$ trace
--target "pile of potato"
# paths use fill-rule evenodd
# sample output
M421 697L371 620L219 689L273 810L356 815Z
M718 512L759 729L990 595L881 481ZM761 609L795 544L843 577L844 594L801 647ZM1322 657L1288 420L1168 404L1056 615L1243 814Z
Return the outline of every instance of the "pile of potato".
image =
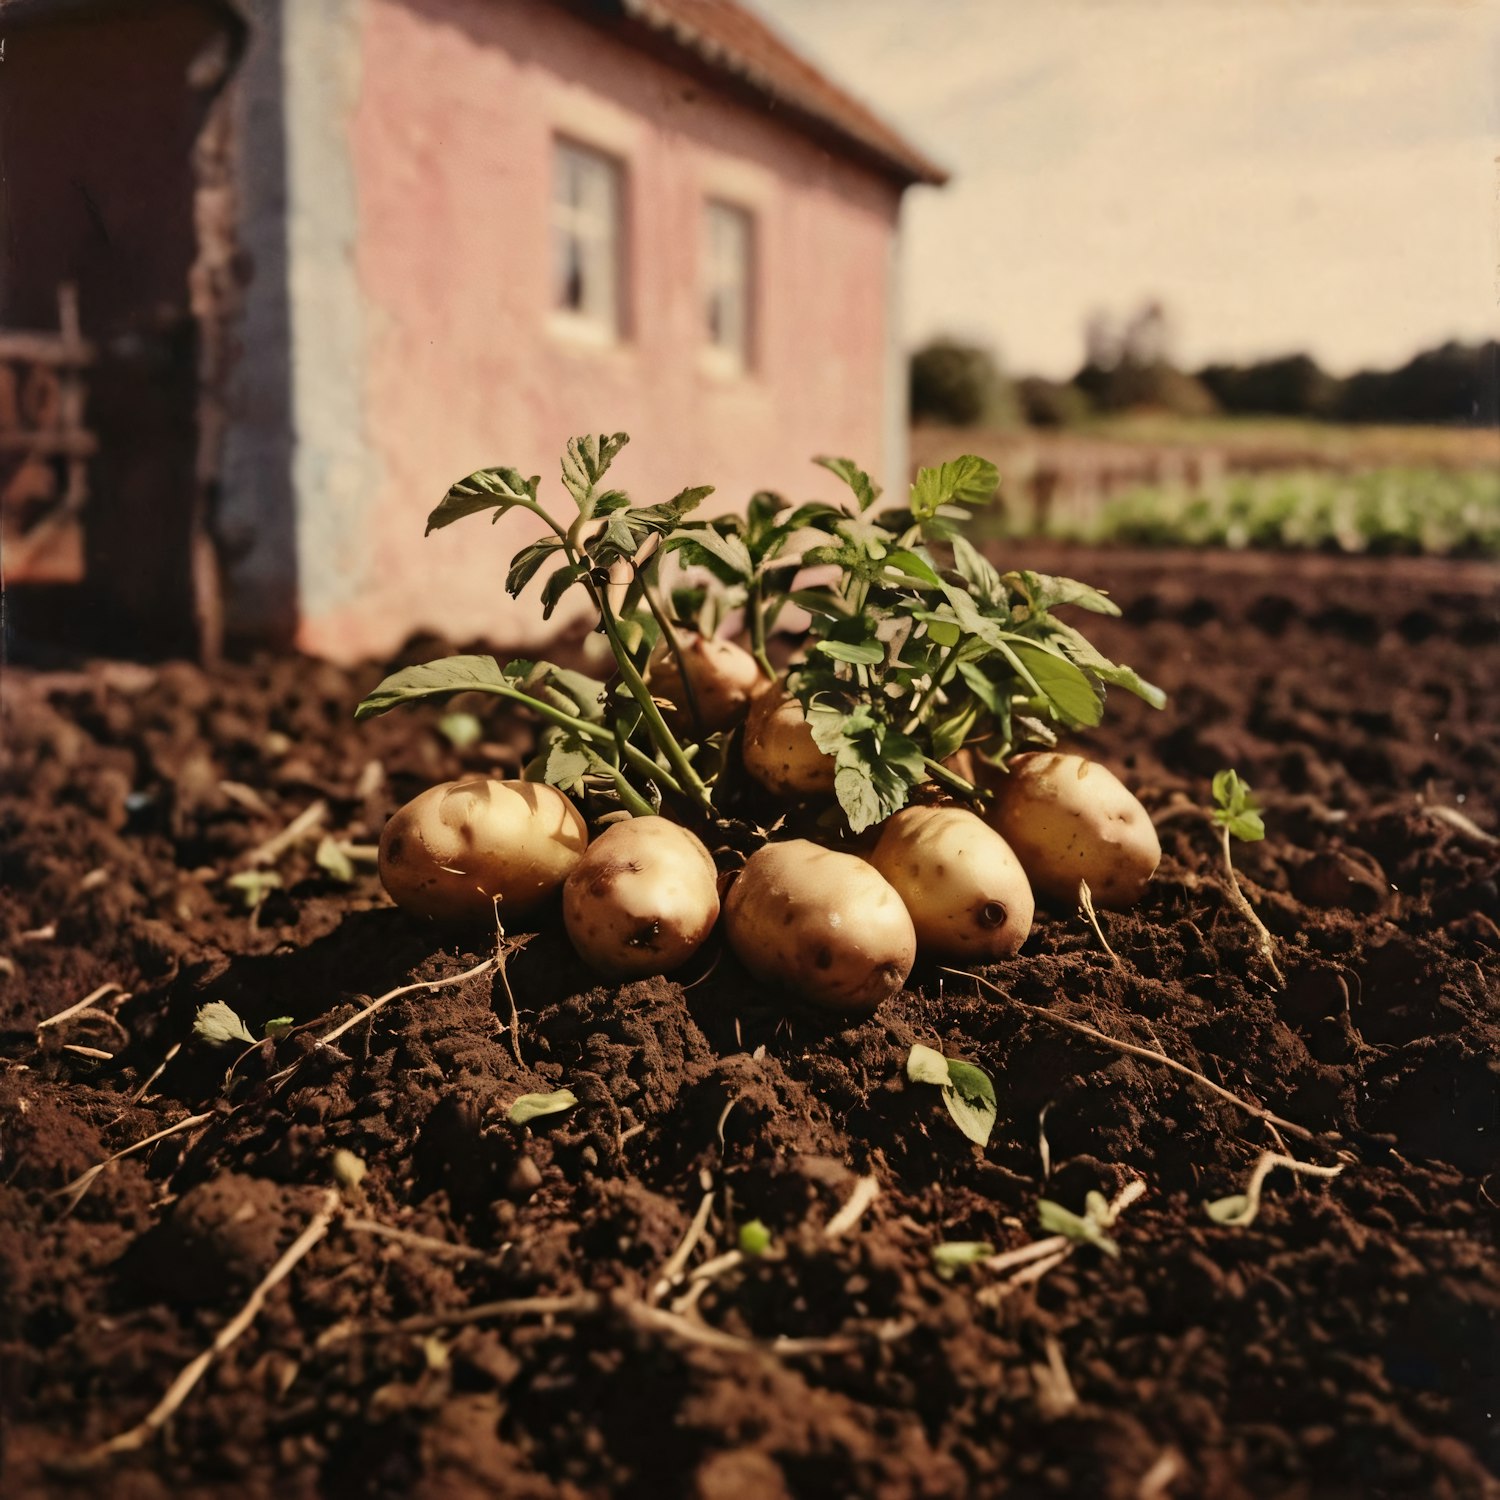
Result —
M986 963L1016 955L1031 930L1036 892L1062 903L1076 903L1083 881L1100 907L1125 908L1140 900L1160 860L1158 836L1142 804L1108 769L1077 755L1048 751L1019 754L985 780L991 796L982 815L955 804L908 805L886 821L866 854L845 853L800 838L769 842L749 857L728 888L722 912L726 941L749 972L839 1016L861 1017L903 988L918 953L953 963ZM398 905L418 916L452 923L523 919L561 892L565 928L581 958L603 976L619 979L673 971L693 956L721 918L720 877L711 853L693 832L660 815L613 822L591 842L583 817L565 794L541 783L476 778L433 787L396 812L379 844L381 881ZM743 721L741 751L745 769L769 792L788 799L832 798L834 763L817 748L798 702L760 675L749 655L726 641L711 641L685 653L693 710L725 729ZM665 712L684 715L688 696L676 663L654 662L650 683Z

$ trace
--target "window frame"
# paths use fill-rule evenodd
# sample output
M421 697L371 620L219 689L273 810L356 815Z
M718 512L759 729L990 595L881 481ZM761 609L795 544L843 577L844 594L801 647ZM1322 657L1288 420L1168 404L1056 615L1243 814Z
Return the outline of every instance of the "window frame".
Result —
M584 342L616 346L628 340L631 318L629 291L629 173L625 157L561 130L551 136L551 175L549 209L549 319L555 330ZM579 272L585 278L582 305L573 307L564 297L561 268L564 235L581 246ZM580 201L566 202L562 192L564 171L569 158L593 175L593 185L584 180L575 196ZM589 267L606 266L605 294L591 306L588 288ZM603 183L603 201L584 202Z
M728 195L710 192L702 199L700 310L701 357L706 368L726 380L753 377L759 365L759 238L759 218L753 206ZM716 338L713 324L715 300L725 294L739 301L738 316L733 320L739 336L733 343ZM727 239L715 232L718 224L735 224L740 233ZM731 277L720 274L731 263L735 268Z

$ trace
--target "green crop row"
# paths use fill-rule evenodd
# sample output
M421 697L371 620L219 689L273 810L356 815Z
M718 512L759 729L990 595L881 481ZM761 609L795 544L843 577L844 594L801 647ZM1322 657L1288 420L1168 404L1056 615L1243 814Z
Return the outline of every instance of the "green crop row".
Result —
M1040 528L1048 535L1073 540L1134 545L1324 550L1350 553L1500 556L1500 472L1388 469L1358 474L1332 474L1314 471L1232 476L1207 493L1159 485L1134 488L1105 502L1092 517L1060 516Z

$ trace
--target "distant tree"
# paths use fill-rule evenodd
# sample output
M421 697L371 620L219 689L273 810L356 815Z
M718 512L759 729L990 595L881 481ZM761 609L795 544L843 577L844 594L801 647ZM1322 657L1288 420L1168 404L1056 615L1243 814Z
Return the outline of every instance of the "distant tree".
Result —
M1311 356L1301 352L1244 365L1214 364L1199 371L1197 377L1224 411L1235 414L1263 414L1328 418L1337 410L1341 395L1341 382L1323 370Z
M1489 426L1500 422L1500 345L1493 341L1472 345L1451 341L1419 355L1392 371L1361 371L1345 381L1335 415L1353 422L1436 423Z
M1173 340L1170 316L1161 302L1150 298L1118 326L1105 313L1093 312L1085 325L1085 363L1071 382L1102 411L1153 409L1189 416L1210 414L1218 408L1213 396L1197 379L1176 367L1170 355Z
M937 339L915 352L910 360L910 415L914 421L928 421L960 426L1002 427L1016 425L1020 417L1014 389L1005 377L993 353L987 348L950 339Z
M1093 403L1087 393L1075 383L1054 381L1038 377L1026 377L1017 381L1015 387L1023 418L1028 425L1040 428L1064 428L1074 426L1087 419L1093 409Z

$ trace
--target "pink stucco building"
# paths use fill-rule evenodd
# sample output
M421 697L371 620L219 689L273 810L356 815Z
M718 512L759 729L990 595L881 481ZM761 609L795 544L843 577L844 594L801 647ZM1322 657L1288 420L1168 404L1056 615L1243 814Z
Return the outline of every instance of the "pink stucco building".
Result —
M391 650L415 627L518 644L539 627L533 602L512 603L499 587L506 561L529 527L473 524L422 538L424 515L454 478L496 462L539 474L561 504L556 460L575 431L630 431L618 481L638 495L662 499L689 483L715 483L727 503L767 486L797 497L830 491L811 455L843 452L888 477L904 472L905 391L895 296L901 198L908 185L940 182L943 174L734 0L239 0L223 31L229 58L210 113L217 146L195 186L192 316L214 323L197 418L199 498L186 507L209 542L211 581L199 547L189 588L203 614L220 596L229 628L343 658ZM67 26L124 29L148 19L177 28L189 72L215 44L197 35L209 0L141 0L132 11L69 4ZM32 32L45 37L46 0L21 0L38 17Z

